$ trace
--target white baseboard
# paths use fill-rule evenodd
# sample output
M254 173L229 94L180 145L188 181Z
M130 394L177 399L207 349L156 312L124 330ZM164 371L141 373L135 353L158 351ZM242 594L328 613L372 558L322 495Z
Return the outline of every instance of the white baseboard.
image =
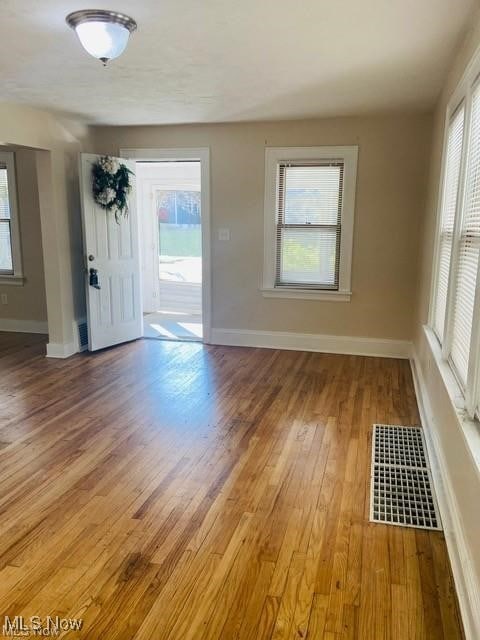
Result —
M48 334L48 323L44 321L10 319L6 319L0 318L0 331L13 332L43 334Z
M47 345L46 356L52 358L58 358L60 359L67 358L77 353L78 349L74 343L48 343Z
M411 361L411 367L420 415L424 429L433 478L438 500L447 547L450 560L464 628L466 640L478 640L480 636L480 588L474 572L469 550L465 537L461 517L448 471L444 452L434 427L434 413L418 358L414 351Z
M370 338L364 337L342 336L271 331L238 330L212 328L210 343L220 345L258 347L280 349L369 356L410 359L412 351L412 343L408 341Z

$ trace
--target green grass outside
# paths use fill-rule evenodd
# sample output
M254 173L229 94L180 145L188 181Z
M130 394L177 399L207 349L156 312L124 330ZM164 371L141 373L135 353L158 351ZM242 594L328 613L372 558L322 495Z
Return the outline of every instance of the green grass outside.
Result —
M201 257L201 226L182 227L166 223L159 223L159 239L160 255L188 257Z

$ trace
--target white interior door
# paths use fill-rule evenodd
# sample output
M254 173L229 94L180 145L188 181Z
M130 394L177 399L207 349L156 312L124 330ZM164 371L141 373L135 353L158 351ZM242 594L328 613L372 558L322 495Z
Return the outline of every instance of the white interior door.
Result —
M159 307L159 245L158 220L154 208L155 186L151 180L145 179L142 175L143 169L141 164L137 164L137 202L140 234L141 256L143 313L150 313L158 311Z
M120 218L117 224L114 214L103 209L94 202L92 191L92 165L101 157L93 154L81 154L80 163L80 183L84 245L84 256L86 271L86 290L89 343L89 350L93 351L142 337L143 329L140 272L140 253L135 189L130 193L128 216ZM97 269L98 289L90 283L90 269ZM133 171L136 165L133 161L118 159Z

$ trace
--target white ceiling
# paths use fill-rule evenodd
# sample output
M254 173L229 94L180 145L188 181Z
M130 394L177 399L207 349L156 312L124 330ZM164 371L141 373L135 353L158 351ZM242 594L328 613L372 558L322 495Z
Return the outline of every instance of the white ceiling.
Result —
M2 0L0 26L0 100L25 103L77 114L94 123L117 124L151 124L271 119L354 114L392 110L431 108L438 94L449 63L476 0L150 0L95 2L80 0ZM106 68L85 53L64 20L68 12L92 6L126 12L138 21L138 31L132 35L126 52Z

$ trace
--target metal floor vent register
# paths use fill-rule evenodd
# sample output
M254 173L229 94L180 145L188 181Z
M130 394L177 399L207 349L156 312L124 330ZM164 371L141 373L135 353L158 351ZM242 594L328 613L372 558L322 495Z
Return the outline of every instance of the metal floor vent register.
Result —
M441 523L426 452L424 436L421 428L414 427L374 424L373 428L370 509L370 521L417 528L441 530Z

